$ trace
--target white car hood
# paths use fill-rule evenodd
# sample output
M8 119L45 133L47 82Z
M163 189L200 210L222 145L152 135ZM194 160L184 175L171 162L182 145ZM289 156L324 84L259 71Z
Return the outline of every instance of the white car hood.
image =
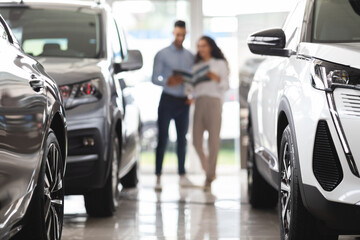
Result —
M298 54L303 55L310 57L328 61L340 64L349 66L360 69L360 43L336 43L328 44L320 43L322 44L316 43L300 43L298 50Z

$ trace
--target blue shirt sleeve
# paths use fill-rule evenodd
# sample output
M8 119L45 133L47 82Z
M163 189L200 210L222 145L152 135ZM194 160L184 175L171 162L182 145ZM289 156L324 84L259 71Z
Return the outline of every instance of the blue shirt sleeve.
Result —
M163 69L163 60L162 56L160 52L158 52L155 56L154 61L152 78L152 82L156 85L163 86L165 86L166 80L166 78L165 80L163 75L162 77Z

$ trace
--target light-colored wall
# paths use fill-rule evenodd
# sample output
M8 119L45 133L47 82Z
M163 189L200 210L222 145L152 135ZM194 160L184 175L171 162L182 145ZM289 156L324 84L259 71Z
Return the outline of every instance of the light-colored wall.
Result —
M269 13L247 14L238 16L238 29L239 63L240 69L242 65L248 58L260 57L251 53L248 48L247 44L247 40L248 36L255 32L265 29L272 28L281 28L289 12L281 12L279 13Z

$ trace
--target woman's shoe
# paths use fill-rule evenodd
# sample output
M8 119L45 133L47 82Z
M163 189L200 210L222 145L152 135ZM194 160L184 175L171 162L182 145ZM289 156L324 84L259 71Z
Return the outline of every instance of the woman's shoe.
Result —
M204 191L207 192L211 192L211 186L212 182L207 180L206 179L204 186Z

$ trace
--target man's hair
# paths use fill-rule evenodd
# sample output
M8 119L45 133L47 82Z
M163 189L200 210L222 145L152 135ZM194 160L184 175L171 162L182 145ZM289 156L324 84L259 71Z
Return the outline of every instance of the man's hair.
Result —
M184 21L180 20L179 20L175 22L174 27L186 28L186 23Z

